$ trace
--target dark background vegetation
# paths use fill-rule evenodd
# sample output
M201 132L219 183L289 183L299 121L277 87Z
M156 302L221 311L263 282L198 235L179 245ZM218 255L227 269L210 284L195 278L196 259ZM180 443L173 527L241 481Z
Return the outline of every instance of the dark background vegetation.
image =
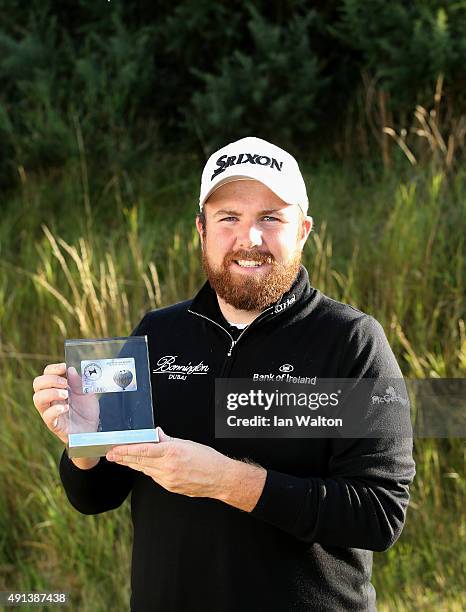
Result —
M79 141L85 142L87 155L105 166L133 170L148 152L195 154L201 160L224 142L254 133L311 159L345 155L371 157L382 125L404 125L416 104L428 105L437 75L444 75L443 97L451 119L465 105L466 17L465 1L417 0L410 2L399 0L336 0L309 2L302 0L244 2L236 0L223 3L206 0L163 1L30 0L0 0L0 186L8 186L19 180L17 168L22 165L26 172L57 168L79 154Z

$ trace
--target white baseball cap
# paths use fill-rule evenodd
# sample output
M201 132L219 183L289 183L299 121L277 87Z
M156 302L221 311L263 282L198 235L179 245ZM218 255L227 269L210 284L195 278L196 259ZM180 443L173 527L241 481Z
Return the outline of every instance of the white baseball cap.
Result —
M207 198L219 187L229 182L240 180L258 180L264 184L286 203L299 206L306 216L309 204L305 184L297 162L293 156L277 146L262 139L254 137L246 137L228 144L211 155L206 164L202 174L199 204L201 212Z

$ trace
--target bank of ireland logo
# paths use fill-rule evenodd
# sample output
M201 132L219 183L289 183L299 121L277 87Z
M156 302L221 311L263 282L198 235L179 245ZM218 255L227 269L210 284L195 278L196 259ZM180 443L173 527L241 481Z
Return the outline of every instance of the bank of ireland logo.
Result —
M274 381L288 383L315 384L316 378L308 376L292 375L295 369L293 365L289 363L283 363L278 369L281 374L277 374L276 372L260 373L253 373L252 377L253 381L264 382L270 382Z
M84 372L84 376L88 379L94 381L99 380L102 374L102 370L100 366L96 363L90 363L85 367Z

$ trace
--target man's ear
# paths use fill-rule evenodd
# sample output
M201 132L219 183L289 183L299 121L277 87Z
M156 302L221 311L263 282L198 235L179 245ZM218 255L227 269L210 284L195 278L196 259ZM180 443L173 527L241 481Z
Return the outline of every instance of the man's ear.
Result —
M307 216L303 218L301 227L300 238L300 243L301 249L303 248L313 227L313 219L311 216Z
M202 248L204 248L204 228L199 218L199 216L196 216L195 222L197 231L200 237L201 243Z

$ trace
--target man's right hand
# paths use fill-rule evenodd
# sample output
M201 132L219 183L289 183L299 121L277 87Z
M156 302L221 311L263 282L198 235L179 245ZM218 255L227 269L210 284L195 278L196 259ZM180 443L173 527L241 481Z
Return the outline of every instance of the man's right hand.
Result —
M68 434L70 430L68 395L71 394L73 402L73 432L88 432L97 431L99 420L99 403L95 395L87 395L82 392L81 378L75 368L69 368L67 373L65 363L47 365L42 375L35 378L33 382L34 395L33 400L35 406L49 430L57 436L64 444L68 444ZM81 469L90 469L98 463L100 459L90 458L74 458L73 463Z

